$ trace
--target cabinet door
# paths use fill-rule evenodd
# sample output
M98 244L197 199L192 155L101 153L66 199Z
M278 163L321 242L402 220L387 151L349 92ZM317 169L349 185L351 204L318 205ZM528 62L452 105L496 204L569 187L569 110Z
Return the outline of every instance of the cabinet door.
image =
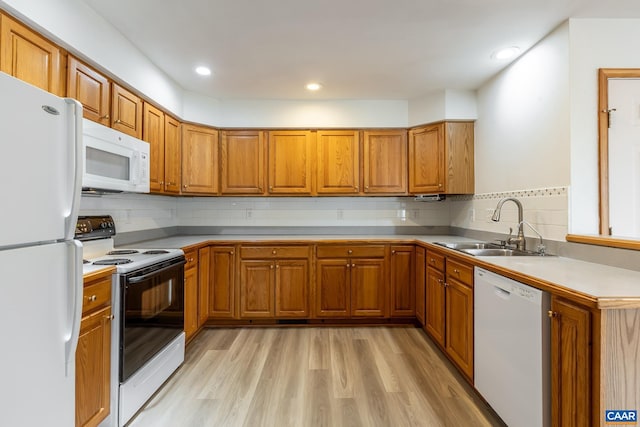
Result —
M210 247L206 247L198 249L198 322L198 328L206 323L209 317L209 299L210 267L211 260L210 251Z
M142 139L143 102L138 96L114 83L112 85L112 115L111 126L112 128L139 139Z
M99 311L87 316L82 319L76 354L76 376L75 380L76 386L76 426L97 426L110 412L110 378L111 368L110 364L111 346L111 307L107 306Z
M405 194L407 190L407 146L406 131L363 131L363 168L364 192L371 194Z
M591 335L591 321L590 312L585 308L567 301L552 297L551 346L551 377L552 413L552 426L587 426L592 425L591 418L591 357L590 353Z
M221 177L221 194L264 194L264 157L265 153L264 132L260 131L223 131L221 135L220 159Z
M218 191L218 131L213 129L191 125L183 125L182 148L182 192L196 194L216 194Z
M353 194L359 192L359 131L317 131L317 193L322 194Z
M445 280L443 272L429 266L427 268L426 291L426 305L425 328L429 335L444 349L445 339Z
M413 246L391 246L390 268L391 272L390 280L391 294L391 311L390 315L393 317L411 317L415 316L415 272L414 261L415 255Z
M350 279L350 267L351 263L346 259L319 259L317 262L316 276L315 307L315 315L318 317L339 317L344 318L350 315L351 299L349 283Z
M83 117L106 126L110 126L110 104L111 100L110 87L110 81L104 76L71 56L69 56L68 63L67 96L75 99L82 103L83 107Z
M446 300L446 327L445 350L452 360L471 381L473 377L473 290L467 286L450 276L447 276L445 302Z
M247 318L269 318L274 317L274 273L275 261L249 260L243 260L240 264L240 316Z
M268 169L269 193L276 194L312 194L312 176L311 172L313 136L310 131L269 131Z
M443 124L439 124L411 130L409 133L409 193L440 193L445 191L444 184L444 131Z
M176 194L180 193L181 173L181 127L180 122L172 117L165 115L165 124L164 128L165 132L164 145L164 192L169 193Z
M165 117L163 112L159 109L147 103L144 103L143 112L143 140L150 144L150 192L163 192L164 188L164 174L165 150L164 146L165 132Z
M426 290L426 250L422 247L417 246L415 251L416 255L415 260L416 260L415 273L415 309L416 317L422 326L424 326L426 322L425 314Z
M212 246L210 249L210 267L209 290L209 316L212 318L234 318L236 314L235 305L235 269L236 251L233 246Z
M385 261L382 257L378 259L352 259L350 276L351 298L351 315L355 317L384 317L386 314L386 297L387 293L385 269Z
M187 342L198 329L198 270L196 266L185 270L184 277L184 329Z
M276 264L275 305L275 315L278 317L309 317L308 287L309 278L308 269L308 260L278 260Z
M20 23L5 15L0 14L0 70L8 74L44 90L60 96L64 96L64 58L61 51L57 46Z

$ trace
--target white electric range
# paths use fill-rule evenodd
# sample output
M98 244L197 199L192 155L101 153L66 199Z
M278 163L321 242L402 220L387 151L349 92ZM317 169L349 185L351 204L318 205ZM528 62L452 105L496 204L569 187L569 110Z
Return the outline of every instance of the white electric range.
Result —
M124 426L166 380L184 361L185 336L184 331L184 251L177 249L114 249L115 224L111 216L80 216L78 220L75 237L83 242L84 274L109 266L115 266L116 270L112 277L112 291L111 394L111 413L100 426L117 427Z

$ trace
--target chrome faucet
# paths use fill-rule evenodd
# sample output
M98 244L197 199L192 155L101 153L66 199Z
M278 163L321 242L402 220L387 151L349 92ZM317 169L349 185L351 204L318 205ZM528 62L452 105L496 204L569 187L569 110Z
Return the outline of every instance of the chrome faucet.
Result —
M504 198L499 201L497 206L491 219L495 222L499 222L502 207L505 202L510 201L514 202L518 209L518 229L516 237L509 237L507 241L510 244L515 244L517 249L522 251L526 251L526 241L524 235L523 227L524 223L523 216L523 207L520 201L514 198Z

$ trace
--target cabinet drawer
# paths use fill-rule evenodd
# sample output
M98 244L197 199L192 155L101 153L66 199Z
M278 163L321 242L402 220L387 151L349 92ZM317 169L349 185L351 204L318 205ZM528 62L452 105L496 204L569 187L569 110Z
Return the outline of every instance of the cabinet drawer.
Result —
M446 271L447 277L451 277L473 288L473 267L469 265L458 262L447 257L446 264Z
M111 276L106 278L99 281L90 282L90 283L83 287L83 305L82 310L83 316L97 308L109 305L111 300Z
M445 257L442 255L438 253L431 251L427 251L426 262L427 260L427 265L432 267L440 271L444 271L445 265Z
M385 257L385 245L365 245L359 246L339 245L331 246L317 246L317 258L346 258L355 257L359 258L366 257Z
M309 246L243 246L240 251L241 251L241 259L265 259L288 258L308 258L310 253Z
M185 271L195 267L197 266L198 260L197 250L196 249L192 249L190 250L185 250L185 255L186 263L184 267Z

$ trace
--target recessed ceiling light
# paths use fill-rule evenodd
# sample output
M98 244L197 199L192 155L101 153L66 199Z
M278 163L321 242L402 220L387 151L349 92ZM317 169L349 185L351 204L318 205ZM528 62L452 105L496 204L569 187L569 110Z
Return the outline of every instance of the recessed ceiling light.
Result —
M501 49L500 49L494 52L491 56L494 59L502 60L506 59L510 59L516 57L520 52L520 48L516 46L513 46Z
M198 66L195 70L196 73L202 76L207 76L211 75L211 71L208 67L202 66Z
M307 90L313 91L317 91L321 89L322 87L323 86L319 83L312 82L314 83L309 83L305 86Z

